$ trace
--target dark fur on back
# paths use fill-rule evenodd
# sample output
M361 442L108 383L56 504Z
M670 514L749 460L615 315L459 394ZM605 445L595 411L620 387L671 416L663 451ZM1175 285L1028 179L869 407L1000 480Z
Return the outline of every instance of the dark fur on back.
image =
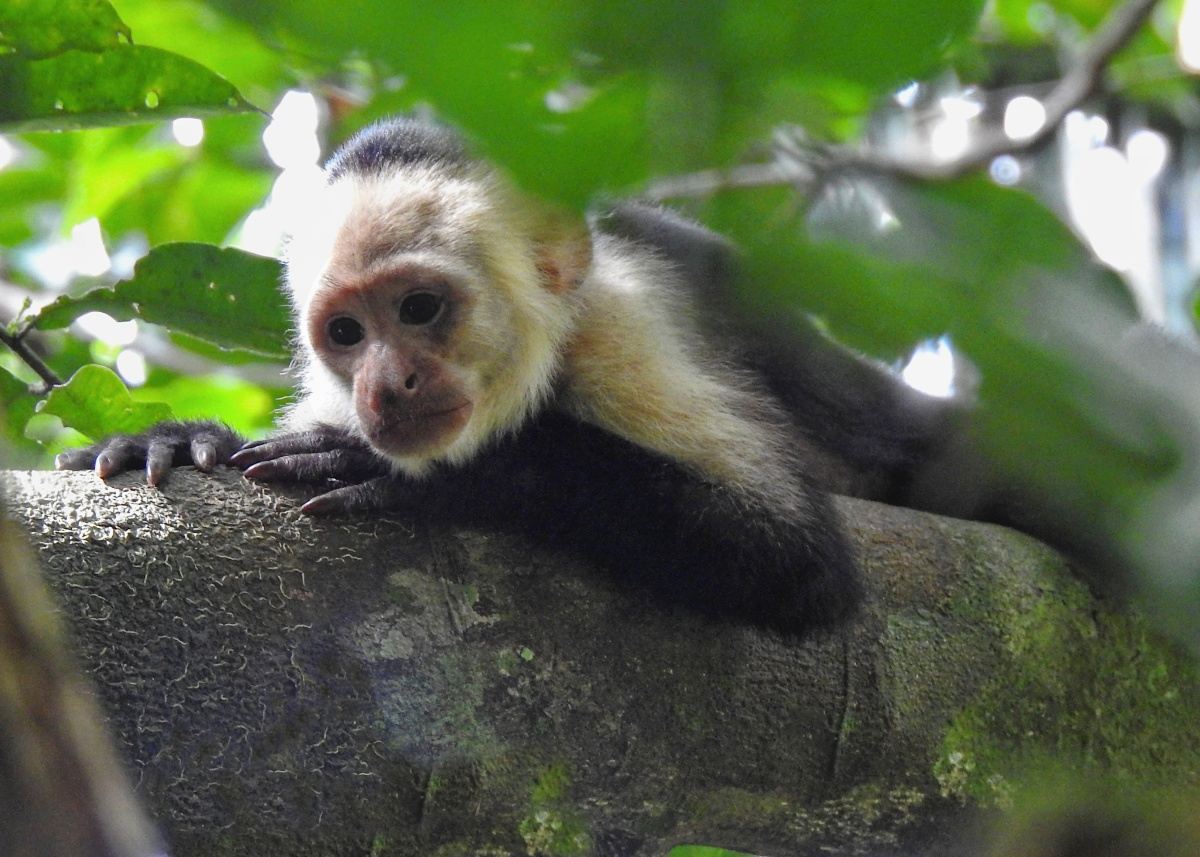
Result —
M461 136L446 127L404 117L399 117L379 121L360 130L337 150L325 165L331 183L349 174L364 176L378 175L392 168L424 163L448 169L464 166L471 161Z

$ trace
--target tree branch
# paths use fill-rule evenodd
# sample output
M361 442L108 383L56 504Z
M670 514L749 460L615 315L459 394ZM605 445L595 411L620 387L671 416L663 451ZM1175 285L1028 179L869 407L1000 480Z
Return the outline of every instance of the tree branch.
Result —
M0 343L7 347L12 351L41 378L45 385L41 393L48 393L52 387L61 385L62 381L57 375L29 346L24 340L24 334L12 334L0 325Z
M832 172L852 170L934 181L955 179L988 165L995 157L1029 151L1053 135L1068 113L1080 106L1098 88L1113 56L1128 44L1152 12L1158 0L1129 0L1112 11L1067 71L1042 100L1046 115L1042 126L1032 135L1015 141L994 123L984 129L969 149L957 158L937 161L928 157L898 156L875 149L846 146L815 146L801 141L793 134L781 134L775 159L769 163L744 165L725 170L710 170L654 181L648 188L645 195L654 200L710 194L719 190L789 184L805 186Z
M859 501L837 501L867 578L868 599L854 623L803 642L661 606L578 561L499 534L449 530L421 517L314 520L297 515L295 501L222 467L210 475L180 467L157 491L134 472L103 482L87 471L1 474L13 516L28 528L121 751L176 857L358 857L368 850L386 855L575 853L660 857L678 843L707 843L759 854L958 854L962 848L930 851L931 840L950 838L964 801L1010 796L1023 760L1055 758L1095 775L1105 759L1118 771L1145 771L1157 784L1195 782L1200 683L1174 652L1090 594L1052 551L1012 531ZM0 822L11 816L0 777Z

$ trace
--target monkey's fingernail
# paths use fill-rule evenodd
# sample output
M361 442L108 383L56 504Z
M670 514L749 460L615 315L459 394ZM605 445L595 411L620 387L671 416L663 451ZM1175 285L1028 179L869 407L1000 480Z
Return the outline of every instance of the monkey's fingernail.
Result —
M105 453L101 453L96 459L94 468L96 473L100 478L104 479L113 473L115 468L112 459Z
M235 466L246 468L259 462L261 458L257 450L253 449L243 448L231 456L230 462Z
M244 474L247 478L262 480L269 480L274 479L277 475L277 469L273 461L257 462L245 469Z
M70 460L68 455L65 453L61 453L56 456L54 461L55 469L60 470L67 469Z
M209 471L215 466L217 457L215 448L210 444L209 443L197 444L193 449L193 459L196 466L202 470Z
M329 499L329 495L318 495L305 503L300 507L299 511L304 514L309 515L319 515L328 513L336 510L336 502Z

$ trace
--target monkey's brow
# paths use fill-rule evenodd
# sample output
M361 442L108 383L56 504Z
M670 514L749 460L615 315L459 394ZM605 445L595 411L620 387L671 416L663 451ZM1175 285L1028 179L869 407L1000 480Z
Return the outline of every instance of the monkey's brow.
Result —
M358 250L356 263L364 271L388 266L389 259L403 254L428 251L450 251L454 249L449 241L432 230L423 230L413 235L409 235L403 238L385 239L364 242Z
M425 282L440 282L446 279L446 272L439 268L416 261L409 261L390 264L379 264L361 269L349 274L325 272L321 278L322 290L339 291L350 291L371 289L377 286L391 282L404 280L419 284ZM391 256L385 256L381 259L389 259Z

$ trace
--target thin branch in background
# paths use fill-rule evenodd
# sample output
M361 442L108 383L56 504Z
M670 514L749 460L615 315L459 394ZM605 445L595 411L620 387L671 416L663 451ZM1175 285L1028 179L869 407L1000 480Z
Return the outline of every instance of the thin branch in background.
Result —
M881 151L843 146L813 146L794 134L780 134L782 144L773 162L739 166L725 170L711 170L661 179L650 184L645 196L658 200L676 197L702 196L725 189L791 184L805 187L829 173L841 170L856 170L924 180L950 180L983 168L1000 155L1016 154L1036 148L1054 134L1066 116L1096 91L1113 56L1129 43L1148 18L1159 0L1128 0L1111 12L1065 74L1056 82L1042 101L1046 118L1036 133L1015 141L994 123L984 129L969 149L956 159L938 160L927 157L898 157Z
M11 334L0 325L0 343L7 347L38 375L45 384L40 394L50 393L50 389L63 383L57 375L25 341L22 334Z

